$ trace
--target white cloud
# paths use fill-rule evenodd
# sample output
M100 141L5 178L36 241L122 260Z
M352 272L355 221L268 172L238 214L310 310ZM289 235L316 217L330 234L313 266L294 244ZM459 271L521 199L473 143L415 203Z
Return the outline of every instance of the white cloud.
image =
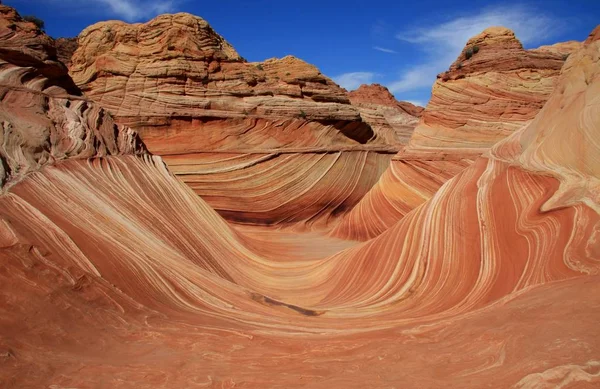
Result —
M335 82L344 88L348 90L353 90L357 88L362 84L370 84L376 76L376 74L371 72L351 72L349 73L345 73L333 78Z
M427 104L420 100L402 100L417 106L425 107L425 105Z
M413 67L403 73L401 78L388 84L388 89L393 93L405 92L408 91L423 88L431 88L435 80L438 73L442 70L448 67L453 60L448 61L444 60L436 63L424 64Z
M466 16L461 16L437 25L422 27L402 32L397 35L398 39L415 44L417 49L423 52L427 58L427 62L416 65L404 71L400 79L390 83L389 88L392 93L404 92L432 86L438 73L445 71L458 56L468 40L490 26L502 26L512 29L525 46L541 42L553 35L563 26L557 19L533 8L519 5L513 5L486 9Z
M137 21L141 19L172 11L174 6L173 1L145 0L94 0L95 2L103 4L109 7L111 12L128 21Z
M378 46L374 46L373 49L376 50L386 53L396 54L397 52L394 50L385 48Z

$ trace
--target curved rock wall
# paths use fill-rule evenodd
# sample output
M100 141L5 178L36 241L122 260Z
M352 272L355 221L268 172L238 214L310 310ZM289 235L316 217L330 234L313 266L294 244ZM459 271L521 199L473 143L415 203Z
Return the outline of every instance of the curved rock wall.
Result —
M362 84L357 90L348 93L352 105L359 109L362 119L367 122L379 137L385 140L387 144L402 146L407 144L417 123L419 118L423 112L423 108L404 101L397 101L387 88L378 84L366 85Z
M492 27L471 38L449 71L440 74L432 90L432 98L423 112L407 146L392 159L392 164L372 190L340 223L332 232L333 236L362 240L373 238L394 224L411 210L430 198L446 181L475 160L477 156L487 151L497 142L509 136L532 120L547 100L556 85L563 64L569 53L581 47L582 43L572 41L543 47L533 50L525 50L512 31L501 27ZM472 55L466 58L469 49Z
M594 40L570 58L556 92L534 122L443 185L433 197L376 238L324 257L293 251L290 242L265 235L262 246L270 255L261 255L258 235L250 248L247 237L233 229L188 188L175 180L157 157L122 156L90 160L72 160L34 172L1 197L1 291L7 303L0 305L2 337L0 345L9 362L0 377L16 385L102 383L118 374L124 381L155 385L167 382L185 386L197 382L231 385L242 382L251 387L303 382L343 387L364 387L365 382L463 387L491 383L504 387L598 384L595 370L599 344L595 332L600 304L597 296L600 250L594 192L575 201L548 208L564 187L574 188L573 171L592 183L597 180L598 92L600 61L600 41ZM587 137L592 137L579 164L574 165L566 151ZM564 150L545 140L557 138L568 145ZM348 364L358 367L351 379L346 378ZM282 375L264 375L265 369Z
M19 179L28 173L68 158L88 158L142 152L143 148L134 131L116 124L104 109L88 101L80 95L72 95L68 92L78 93L64 65L57 60L53 41L31 23L25 21L11 8L0 5L0 125L0 185Z
M570 55L551 98L532 123L517 132L447 182L431 198L373 239L356 244L323 238L302 242L302 235L246 233L230 225L188 187L172 176L160 157L147 154L78 159L73 158L32 171L0 195L0 381L14 387L138 386L293 387L483 387L597 386L600 343L596 331L600 315L600 254L598 193L600 142L600 28L596 29L582 49ZM234 154L223 159L204 155L213 166L228 165L227 158L252 166L257 162L252 156L243 161ZM57 143L71 144L71 133L57 132ZM19 105L5 106L6 113L21 117ZM309 248L318 244L331 244L330 249ZM370 151L351 151L367 159Z
M261 199L277 212L269 214L264 207L257 211L261 216L251 217L252 222L283 225L286 220L298 221L298 209L307 208L301 213L308 219L328 220L342 209L352 208L382 173L381 164L391 158L398 148L364 122L357 108L351 105L345 91L319 72L317 68L291 56L249 64L202 19L188 14L162 15L147 23L130 25L122 22L103 22L82 31L69 72L86 96L104 106L120 123L135 128L151 153L163 156L168 163L186 160L174 167L174 171L225 216L239 222L247 214L247 198L260 199L265 192L264 186L296 188L298 195L278 198L276 189L268 190L269 196ZM212 159L215 152L237 153L239 159L251 159L260 154L286 154L267 163L233 165L230 169L221 169L218 158ZM236 198L233 190L217 193L225 187L220 182L238 182L241 176L247 180L246 191L242 197ZM343 195L330 186L340 181L328 179L338 172L348 181L349 190ZM315 199L310 190L315 186L327 188ZM296 163L329 159L331 163L309 163L308 167ZM278 163L278 176L273 175L272 163ZM323 210L320 215L308 210ZM217 179L213 170L221 170ZM299 178L298 171L308 175ZM299 186L298 180L305 183L306 187ZM365 161L365 152L372 152ZM263 176L274 180L267 183ZM210 166L211 159L218 165Z

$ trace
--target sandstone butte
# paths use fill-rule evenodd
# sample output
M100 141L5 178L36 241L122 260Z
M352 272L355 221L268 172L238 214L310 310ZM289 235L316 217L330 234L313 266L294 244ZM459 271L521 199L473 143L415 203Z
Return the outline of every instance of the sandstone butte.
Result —
M531 121L502 140L442 186L435 195L373 239L363 242L338 240L318 234L271 230L267 233L250 232L232 225L171 172L161 157L146 151L129 128L114 125L111 116L81 96L71 93L51 40L6 7L1 5L0 42L3 138L2 161L14 167L13 155L28 155L26 171L10 169L0 199L0 381L4 387L29 388L105 387L118 388L248 387L377 388L402 387L592 388L600 385L600 341L597 324L600 319L600 29L596 28L582 46L569 56L545 105ZM51 138L39 147L39 137Z
M407 146L394 156L389 167L375 185L340 223L332 231L333 236L362 240L373 238L383 232L416 207L432 197L444 183L474 161L476 157L532 120L547 100L554 88L565 60L570 53L581 47L581 42L564 42L531 50L525 50L512 31L502 27L491 27L469 40L461 53L448 71L440 74L433 87L431 100L423 112ZM467 59L467 51L473 52Z
M363 84L358 89L348 93L351 104L359 109L362 119L371 126L377 134L384 138L387 143L400 146L407 144L422 112L423 108L404 101L397 101L387 88L378 84L367 85Z
M414 116L420 110L405 103L384 102L390 109L368 108L363 103L353 106L347 93L313 66L292 56L249 64L203 19L187 14L162 15L147 23L132 25L120 22L102 22L85 29L79 36L78 48L71 58L70 73L85 95L109 111L118 123L129 126L138 132L150 152L163 157L169 168L224 217L231 221L272 225L290 225L302 221L315 228L329 225L341 214L355 205L376 182L417 122ZM394 104L405 108L399 115Z

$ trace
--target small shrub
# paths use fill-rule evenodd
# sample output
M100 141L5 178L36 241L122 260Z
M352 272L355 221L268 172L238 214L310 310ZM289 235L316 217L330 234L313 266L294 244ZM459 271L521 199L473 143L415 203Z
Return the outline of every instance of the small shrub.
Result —
M458 69L462 69L462 62L460 63L458 63L456 67Z
M23 20L33 23L41 30L43 31L45 28L45 22L41 19L35 16L31 15L25 15L27 16L23 16Z
M292 74L290 72L286 72L285 74L286 76L290 76Z
M262 65L261 64L257 64L259 65L256 65L256 68L261 71L262 71L264 70Z
M473 54L473 50L472 48L468 48L465 53L465 55L466 59L470 59L471 58Z
M475 54L479 52L479 46L475 45L472 49L473 49L473 53Z
M303 110L301 110L298 116L300 118L305 119L307 115Z

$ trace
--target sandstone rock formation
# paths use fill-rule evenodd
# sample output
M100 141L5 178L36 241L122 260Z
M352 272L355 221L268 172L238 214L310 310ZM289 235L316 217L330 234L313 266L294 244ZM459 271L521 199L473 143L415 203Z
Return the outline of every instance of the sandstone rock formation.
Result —
M173 177L159 157L146 154L84 160L72 159L34 171L0 196L0 381L14 387L170 387L314 387L318 388L411 387L593 387L599 384L600 256L598 193L600 142L600 26L580 50L570 55L551 98L532 123L512 135L449 181L431 198L374 239L332 253L297 233L248 234L233 228L189 188ZM322 238L318 242L342 247L341 242Z
M0 53L5 57L9 57L16 66L25 67L34 67L36 72L47 79L46 87L53 85L59 85L71 92L75 92L77 89L68 75L65 66L57 61L56 51L53 40L45 34L33 23L23 20L13 8L6 6L0 7L0 26L2 46Z
M564 57L568 57L572 53L580 49L583 43L578 41L567 41L565 42L561 42L550 45L544 45L534 49L529 50L532 52L547 52L560 55Z
M403 145L407 144L422 112L423 108L404 101L400 102L396 100L386 87L378 84L366 85L362 84L357 90L349 92L348 95L352 104L359 109L363 121L367 122L379 137L383 139L389 144Z
M453 153L420 153L400 152L390 160L389 166L371 190L361 199L359 203L348 212L331 231L331 236L346 239L365 241L376 237L387 230L410 212L431 198L445 182L457 175L476 159L477 154Z
M563 54L550 50L525 50L512 31L501 27L493 27L470 39L460 55L447 72L440 74L432 90L432 97L410 142L411 147L427 149L447 148L485 150L511 134L532 119L542 107L552 91L564 61ZM467 59L467 51L473 52Z
M71 75L87 96L102 103L119 120L143 132L170 125L172 119L191 121L200 118L237 118L252 117L278 119L298 118L328 121L353 122L359 119L359 112L351 106L344 91L319 72L317 68L291 56L280 59L273 59L260 63L248 63L203 19L189 14L161 15L148 23L131 25L121 22L101 22L86 29L79 35L79 47L72 58Z
M77 38L58 38L53 42L56 48L57 58L64 64L68 67L71 63L71 59L78 46Z
M392 159L391 165L371 191L352 210L332 232L332 236L362 240L372 239L393 225L410 211L430 198L450 178L474 161L476 157L529 122L539 111L553 90L561 68L568 54L582 45L578 42L566 42L525 51L511 30L499 27L492 27L470 39L460 55L447 72L440 74L432 90L432 97L412 135L409 144ZM471 58L466 58L468 51Z
M32 171L68 158L87 158L138 152L143 150L134 131L115 124L105 110L79 96L68 94L75 89L64 65L58 62L52 40L31 23L25 21L10 7L0 5L0 121L2 128L0 132L0 188L9 180L17 180Z
M388 135L381 136L362 120L360 111L351 104L345 91L319 72L317 68L291 56L249 64L201 18L187 14L161 15L148 23L131 25L121 22L102 22L85 29L79 37L77 50L71 59L70 74L86 96L106 108L120 124L127 125L138 131L149 151L162 156L176 174L229 220L282 225L303 220L310 224L323 224L356 204L376 181L398 148L396 143L387 143ZM346 184L334 188L340 181Z

